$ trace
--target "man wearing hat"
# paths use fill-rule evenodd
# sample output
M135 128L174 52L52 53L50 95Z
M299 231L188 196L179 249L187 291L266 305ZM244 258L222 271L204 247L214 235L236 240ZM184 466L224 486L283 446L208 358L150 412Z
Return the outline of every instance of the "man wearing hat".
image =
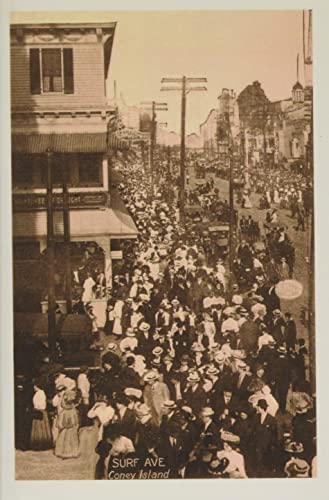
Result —
M179 411L175 402L176 401L170 400L166 400L163 404L162 411L160 429L160 433L168 433L168 426L173 422L178 423Z
M278 354L276 366L276 375L275 379L276 385L276 392L275 394L278 400L279 405L281 412L286 412L287 396L289 387L291 383L293 374L292 371L291 360L288 356L287 350L284 346L280 346L277 350Z
M200 415L201 425L200 431L200 436L201 444L205 442L213 444L219 447L219 434L217 426L214 424L213 420L214 414L214 410L210 407L205 407L201 409Z
M246 319L240 327L238 335L239 339L240 339L239 348L243 349L247 354L257 351L258 344L259 330L258 326L253 320L248 317L248 314L245 314Z
M233 375L232 379L232 383L234 390L235 395L240 399L246 400L249 394L248 389L251 380L251 376L247 372L247 365L245 361L241 359L239 359L236 364L237 372Z
M120 377L122 381L123 387L134 387L140 390L141 386L141 379L139 375L135 369L135 357L132 353L128 353L125 362L125 366L123 366L120 373Z
M176 330L173 336L173 348L175 352L175 356L176 360L181 359L181 356L189 353L190 348L191 344L191 340L187 331L186 330L184 323L181 319L176 319Z
M140 463L144 463L146 458L153 452L158 444L160 435L159 434L159 428L152 418L151 412L148 406L144 403L140 403L135 405L135 411L137 418L135 439L134 443L136 451L136 455L140 458Z
M120 430L120 434L129 438L133 443L135 439L136 429L136 417L134 411L128 407L129 403L129 397L123 393L118 393L120 394L116 394L114 401L116 410L114 420Z
M199 414L202 408L206 406L206 401L207 397L205 392L203 388L203 384L197 371L191 371L186 379L187 383L182 395L183 400L185 404L191 408L195 414Z
M154 340L154 348L161 348L164 354L170 352L171 348L169 340L167 336L167 331L165 327L161 327L156 329L156 333L153 338Z
M254 440L255 444L255 452L257 477L272 477L275 471L274 470L273 457L277 450L278 445L277 438L277 423L275 418L268 414L268 405L265 399L259 399L256 407L257 415L255 430L255 436Z
M157 372L153 371L148 371L144 377L145 387L143 393L145 403L150 409L154 422L160 427L163 405L165 401L170 399L169 389L165 383L159 381L159 376Z
M138 345L138 340L137 340L135 332L133 328L129 327L126 331L125 337L120 341L120 348L121 352L126 352L124 351L128 350L132 352L135 351Z
M157 455L164 458L166 468L170 469L169 478L176 478L180 477L179 473L180 469L183 464L183 459L185 454L183 452L183 448L182 431L178 423L174 421L170 421L166 427L166 432L162 433L160 431L160 436L159 443L156 449Z
M279 309L274 309L272 315L272 319L269 325L269 330L271 334L276 342L278 346L282 346L285 341L285 322L281 312Z
M136 353L144 355L147 360L150 360L152 357L152 351L154 347L154 343L153 338L150 332L151 327L149 323L142 321L139 325L137 338L138 342L138 346L136 352Z
M122 382L120 378L120 370L121 372L120 360L118 356L112 352L108 352L101 357L102 366L102 370L96 384L96 393L99 389L102 392L104 389L108 394L120 391L121 386Z

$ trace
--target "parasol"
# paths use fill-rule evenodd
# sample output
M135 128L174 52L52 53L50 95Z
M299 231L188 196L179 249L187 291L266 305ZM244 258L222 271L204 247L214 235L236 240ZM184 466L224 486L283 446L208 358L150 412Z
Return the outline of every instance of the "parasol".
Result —
M299 281L291 279L287 279L289 280L284 280L279 282L276 286L275 289L277 294L279 298L287 300L293 300L301 296L303 291L303 286Z

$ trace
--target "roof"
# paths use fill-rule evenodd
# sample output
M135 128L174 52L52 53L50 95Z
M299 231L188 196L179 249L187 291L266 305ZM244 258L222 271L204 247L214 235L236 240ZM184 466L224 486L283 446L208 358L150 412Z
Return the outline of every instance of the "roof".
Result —
M20 153L39 154L47 152L47 150L57 153L96 153L105 152L107 149L106 139L108 135L105 133L75 133L71 134L29 134L31 135L15 134L12 135L12 148L13 152Z
M297 81L293 87L293 90L303 90L303 87L299 81Z
M115 28L117 23L115 22L105 22L79 23L81 22L75 23L69 22L65 23L59 22L61 23L55 22L35 23L31 23L11 22L10 25L11 27L16 28L18 27L31 29L54 28L68 28L72 29L87 28L97 28L101 27L106 28Z
M110 190L111 202L111 208L70 210L70 233L72 240L80 238L91 239L89 238L105 235L115 239L122 238L136 238L138 234L138 230L119 195L115 190ZM45 238L47 234L47 216L46 211L32 211L30 212L18 212L13 214L13 232L14 238L36 239L41 238ZM54 211L54 230L55 236L59 236L63 235L63 211Z
M128 145L127 142L121 140L112 135L108 136L107 132L100 133L83 133L61 134L12 134L12 151L16 153L37 154L42 154L47 152L48 150L55 153L104 153L111 149L121 150L127 149Z

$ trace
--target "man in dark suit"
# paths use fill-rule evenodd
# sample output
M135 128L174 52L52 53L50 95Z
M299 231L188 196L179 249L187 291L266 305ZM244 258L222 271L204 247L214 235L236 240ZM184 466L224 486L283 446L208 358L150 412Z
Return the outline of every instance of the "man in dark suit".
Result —
M183 322L179 319L176 320L177 330L173 336L173 347L175 351L175 356L176 360L180 360L183 354L188 354L190 349L191 343L189 335Z
M218 428L213 421L214 414L214 410L210 407L203 407L200 413L201 426L200 427L200 435L201 445L205 443L209 444L209 443L214 445L219 446L220 442L219 437L219 433Z
M238 409L239 401L237 397L233 393L231 384L226 384L221 395L217 400L213 400L212 403L216 415L215 420L216 425L220 428L230 428L232 421L235 416Z
M152 351L154 347L154 343L153 338L150 332L151 325L143 320L139 326L137 338L138 342L138 346L135 352L142 355L144 355L147 361L150 361L152 357Z
M172 400L167 400L163 402L162 412L162 416L160 426L160 433L164 433L164 434L168 433L168 430L172 423L172 422L176 422L177 424L179 414L176 403Z
M188 407L192 408L194 414L198 415L203 407L206 405L206 394L202 386L201 380L199 374L196 372L191 372L187 378L187 385L182 395L184 402Z
M280 299L276 293L275 285L279 282L279 279L273 279L272 284L269 288L267 294L264 298L264 302L266 306L267 310L267 312L269 315L276 309L281 309L281 306Z
M258 345L259 329L258 325L245 314L246 320L240 327L239 331L238 336L240 340L240 348L242 349L248 354L257 350Z
M170 470L169 477L172 478L179 478L179 471L183 463L185 457L184 448L184 444L181 435L182 431L178 423L171 422L167 429L167 432L160 435L160 439L159 444L156 450L157 455L162 458L163 457L167 468Z
M285 322L281 312L278 308L273 311L273 316L269 324L269 330L272 336L276 342L278 346L282 346L285 341Z
M290 312L286 312L285 315L285 337L287 349L290 351L295 351L297 342L297 333L296 324Z
M239 360L237 364L237 372L233 375L232 380L232 384L234 393L237 398L244 400L248 399L249 394L248 389L251 380L251 376L247 372L247 364L243 360Z
M268 405L265 399L259 399L256 409L258 414L255 423L255 435L254 440L257 477L272 477L275 473L274 467L275 468L273 459L277 450L277 423L275 418L268 414L267 409L268 409Z
M115 421L118 425L119 430L121 435L126 436L134 442L136 434L136 417L134 411L128 408L129 400L125 394L117 394L115 398L115 402L116 412Z

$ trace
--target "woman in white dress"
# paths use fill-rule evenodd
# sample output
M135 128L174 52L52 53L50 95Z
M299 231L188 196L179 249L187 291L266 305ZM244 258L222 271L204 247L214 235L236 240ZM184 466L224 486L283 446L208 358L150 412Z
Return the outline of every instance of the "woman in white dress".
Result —
M280 204L280 197L279 192L277 188L276 189L275 187L274 192L273 200L275 204Z
M87 276L87 277L83 284L83 288L82 301L85 304L92 301L95 297L93 289L96 284L91 275L88 271Z
M244 190L242 196L242 208L244 208L248 209L252 208L252 206L249 195L247 190Z

